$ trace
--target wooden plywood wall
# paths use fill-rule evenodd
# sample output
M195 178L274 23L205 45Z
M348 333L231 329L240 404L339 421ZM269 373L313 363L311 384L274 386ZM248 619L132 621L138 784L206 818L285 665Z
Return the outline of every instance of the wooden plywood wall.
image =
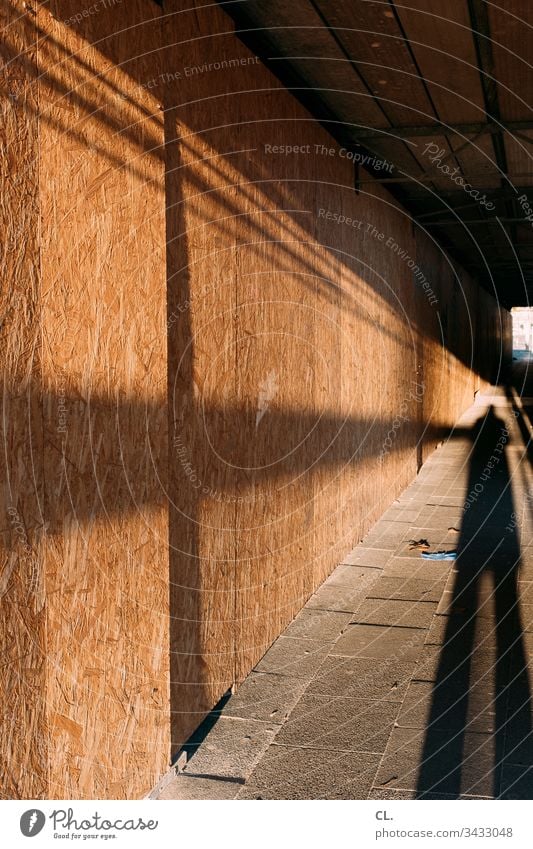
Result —
M79 3L56 0L38 9L41 118L39 168L42 237L41 248L45 509L48 533L43 558L47 589L46 702L50 749L48 794L52 797L140 797L166 769L168 762L168 535L166 477L167 447L167 386L163 118L153 81L159 79L159 12L148 0L129 1L127 11L103 3L94 14L78 19Z
M414 476L421 461L474 398L475 383L471 347L477 313L477 287L410 220L383 189L366 181L355 193L353 166L329 136L233 34L231 20L218 8L166 0L164 64L171 77L166 83L168 227L169 242L169 353L171 428L170 474L175 503L171 513L173 714L173 746L177 748L231 684L240 682L314 590ZM415 272L422 267L434 292L433 301ZM484 301L485 310L496 312L495 302Z
M8 245L3 268L12 287L3 304L4 409L12 423L2 432L9 464L3 490L1 598L4 608L2 687L15 701L15 721L0 728L0 750L11 752L7 796L136 797L145 793L167 767L169 758L229 687L240 682L310 595L406 485L438 438L490 377L490 368L472 360L469 333L488 347L495 338L508 345L509 318L435 247L381 188L364 180L355 192L353 166L330 137L235 36L229 18L217 7L167 1L164 22L152 0L107 1L85 16L73 0L36 4L36 17L18 0L3 0L7 48L27 57L7 73L2 164L13 172L0 208ZM422 268L435 292L434 304L415 277L414 266Z
M1 794L4 798L23 796L33 799L47 793L47 753L44 664L45 619L41 552L43 521L42 429L40 403L40 297L38 223L38 93L35 81L37 32L23 12L22 3L10 1L0 5L0 24L2 31L0 162L2 185L0 205L0 264L2 279L0 294L0 344L2 397L1 436L3 460L0 494L0 634L2 711L0 717L0 749L4 766Z

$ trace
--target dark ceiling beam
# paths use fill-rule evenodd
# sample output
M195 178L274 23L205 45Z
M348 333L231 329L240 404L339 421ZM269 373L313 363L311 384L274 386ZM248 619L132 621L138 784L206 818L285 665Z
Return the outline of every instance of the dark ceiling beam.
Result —
M525 120L523 121L499 121L498 123L488 122L454 123L455 124L440 123L424 125L400 126L395 126L378 130L362 130L357 132L357 137L363 141L372 141L382 139L388 135L394 136L401 139L415 137L434 137L452 134L463 135L479 134L484 132L494 135L505 131L514 132L533 130L533 120Z
M498 98L498 88L495 76L495 67L489 18L488 6L485 0L467 0L479 70L480 81L482 86L485 108L488 120L498 124L501 120L501 116ZM503 132L494 132L491 136L496 163L502 176L501 182L503 188L508 166ZM512 219L517 213L517 207L513 198L503 200L504 212L510 226L510 242L516 242L516 228Z
M511 224L520 223L529 225L530 223L523 218L505 217L488 217L490 218L481 219L467 220L456 218L448 218L435 221L419 221L425 227L430 226L444 226L455 225L478 226L482 226L486 227L489 224L496 224L500 223L505 224ZM418 221L416 217L414 221Z
M529 247L524 245L514 245L518 256L520 257L527 253L529 258L531 256L530 252L533 248L533 246ZM490 242L482 242L476 241L477 247L481 249L488 249L489 253L492 249L492 251L497 250L497 246Z
M473 188L477 191L485 194L487 198L500 198L513 197L517 194L533 194L533 185L516 185L515 181L525 178L533 178L533 173L525 173L506 175L512 185L495 188L476 184ZM378 175L370 180L362 180L359 185L369 185L378 182L382 184L412 184L413 188L423 185L428 182L428 177L413 177L409 175L398 177L382 177ZM460 198L465 196L464 189L447 189L439 188L439 195L447 198L454 197ZM470 183L474 180L480 180L487 177L487 174L468 173L465 181Z
M430 209L426 212L418 212L418 218L425 219L444 214L443 206L452 207L456 215L460 210L463 215L465 210L477 210L482 212L484 221L488 217L493 219L496 215L488 216L486 209L481 209L478 200L466 203L459 202L464 198L464 192L460 193L456 192L452 194L450 193L441 192L439 198L441 204L439 207ZM485 193L487 201L507 203L506 202L516 200L519 191L527 196L530 203L533 195L533 188L519 190L516 186L512 192L507 186L500 189L496 190L484 190L481 188L475 190ZM511 214L506 214L508 218L515 217L516 213L512 212Z
M493 53L488 11L485 0L468 0L468 4L472 27L472 32L476 50L486 110L489 121L495 121L496 127L501 120L498 98L498 90L494 75L495 67ZM498 128L492 135L495 154L499 168L505 173L507 169L507 162L503 137Z

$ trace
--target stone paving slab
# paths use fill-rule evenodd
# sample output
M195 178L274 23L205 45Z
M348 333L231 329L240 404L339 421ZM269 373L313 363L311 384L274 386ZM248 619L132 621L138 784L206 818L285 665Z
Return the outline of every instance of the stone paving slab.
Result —
M340 564L322 585L318 591L327 587L338 586L347 587L359 591L364 587L369 585L379 577L381 573L381 568L377 567L358 567L348 564Z
M354 566L363 566L383 569L383 567L391 557L391 551L386 549L358 547L348 554L342 559L342 564Z
M274 739L278 726L272 723L221 716L201 745L187 762L183 774L192 773L204 776L212 775L233 778L246 778L251 772L256 762Z
M212 778L192 777L180 772L156 797L160 800L231 800L237 798L238 794L242 789L243 784L231 781L226 781Z
M451 509L456 508L462 510L464 506L464 499L448 495L435 495L427 500L427 508L436 506L441 507L446 507Z
M521 579L528 582L533 581L533 560L529 562L525 562L522 558L517 565L517 569Z
M420 510L417 506L404 506L400 503L397 503L386 511L383 515L382 520L386 520L390 522L413 523L417 520Z
M287 800L310 799L354 799L367 798L379 761L379 755L357 752L333 752L326 749L306 749L290 747L277 744L270 747L261 761L260 767L251 775L244 788L240 789L238 799L283 799Z
M522 569L525 569L528 565L533 566L533 546L529 545L530 546L522 546L520 553L520 558ZM522 577L522 570L519 575Z
M454 551L457 547L457 538L452 539L448 533L443 531L436 531L426 527L410 528L409 539L405 541L394 551L394 558L412 558L417 554L421 557L420 552L412 548L410 540L426 540L430 547L429 551ZM422 561L429 563L433 561Z
M520 624L523 630L529 632L533 631L533 604L520 604Z
M354 613L365 598L371 586L378 578L381 570L361 570L365 575L356 587L351 587L340 584L333 584L326 582L307 602L306 609L311 610L315 609ZM358 567L349 567L353 570Z
M346 628L352 618L352 614L338 612L318 610L311 610L304 608L285 630L284 635L288 637L304 638L323 643L335 641Z
M488 647L477 648L470 652L470 657L465 659L464 646L464 640L458 638L457 643L457 650L451 653L451 646L447 647L452 656L448 659L443 656L442 645L425 645L421 653L420 658L413 671L412 677L414 681L436 681L440 671L440 677L451 675L467 662L478 677L482 672L489 672L495 675L497 653L495 643L492 648Z
M491 796L482 796L464 795L454 796L453 794L437 793L420 793L415 790L400 790L372 789L368 798L374 800L412 800L416 799L435 800L461 800L470 801L491 799Z
M533 632L524 632L521 636L519 643L522 647L525 657L526 664L533 654Z
M474 645L482 649L489 649L496 644L497 636L496 624L490 619L482 617L476 619L466 612L461 614L447 615L436 615L432 621L426 637L426 644L442 646L452 633L458 639L464 639L472 623L475 623L475 638Z
M474 537L462 542L462 548L456 562L458 569L463 561L470 567L476 566L478 570L488 571L493 568L501 569L501 565L518 566L520 559L517 542L511 537L506 540L506 531L504 527L497 528L479 530ZM508 547L511 541L511 548Z
M394 537L392 535L382 536L376 536L365 538L365 547L369 550L373 549L379 551L380 555L384 551L388 552L389 557L395 552L399 544L401 544L404 536L399 534ZM387 561L382 557L380 557L379 568L382 568Z
M483 686L477 687L471 682L466 693L464 689L464 681L460 682L463 687L453 686L453 680L440 683L436 686L433 682L411 681L396 722L399 727L424 729L430 725L436 729L462 729L466 727L468 731L491 732L496 728L495 704Z
M473 582L463 589L445 590L438 605L437 615L452 615L456 614L469 615L478 619L489 619L495 627L498 622L505 625L511 621L509 613L516 604L516 595L511 584L507 585L501 584L496 590L491 582L482 584L478 580L477 584ZM531 604L520 601L519 611L522 627L527 630L533 608Z
M432 473L423 478L424 482L430 489L430 495L453 495L462 497L468 484L467 480L465 475L459 472L442 473L436 468Z
M322 644L312 641L281 636L275 642L256 666L255 671L308 679L313 676L329 652L330 647L328 643Z
M520 799L530 801L533 797L533 766L524 766L504 765L502 773L501 792L500 798L505 799Z
M306 686L306 679L269 674L258 672L252 672L246 679L224 708L223 715L263 721L278 724L283 723L300 697Z
M533 528L529 524L519 523L518 526L518 534L521 546L520 553L520 559L521 567L525 568L533 566L533 555L532 551L533 535ZM523 580L532 580L532 578L523 578ZM519 572L522 578L522 571Z
M420 554L413 556L392 557L384 568L382 573L384 577L394 577L411 578L415 579L428 577L434 580L448 576L452 568L452 561L438 561L424 560Z
M378 753L384 751L398 711L398 703L386 701L372 701L342 698L330 698L306 692L278 733L276 743L302 747L325 748L331 751L361 751Z
M429 579L424 580L420 578L413 579L409 578L381 577L369 590L368 597L376 599L397 600L438 602L441 598L444 587L444 582L442 578L437 581Z
M380 521L374 530L367 535L364 540L365 548L369 548L394 551L400 543L404 540L407 533L409 532L410 524L406 522L392 521L388 522Z
M433 505L428 505L420 511L416 524L416 526L423 526L433 529L448 531L452 528L460 531L464 517L464 513L462 508Z
M419 489L410 489L404 492L398 504L403 507L419 511L425 507L429 498L431 497L434 491L434 487L423 487ZM416 515L414 521L416 521Z
M423 477L423 466L415 482L408 487L401 496L400 500L402 504L410 503L414 500L422 502L422 506L426 504L430 496L434 493L437 488L437 485L433 483L426 483Z
M402 535L407 532L408 528L413 523L407 519L399 520L398 518L394 519L387 519L387 513L395 508L389 508L389 511L383 514L381 518L366 535L362 544L366 546L366 540L373 535L385 535L389 533ZM407 510L411 510L413 508L404 508Z
M415 603L409 601L372 599L368 599L359 607L353 619L353 623L366 624L397 626L427 629L437 608L437 604L429 602L419 602Z
M397 628L384 626L362 625L355 625L349 627L339 640L335 643L330 653L335 656L354 656L385 660L392 658L397 660L407 661L416 660L424 642L425 631L412 628Z
M450 591L445 591L442 596L437 608L437 615L443 615L464 614L473 616L477 619L484 618L488 618L496 625L496 596L493 589L488 587L482 591L479 587L475 593L472 586L470 592L458 594Z
M529 766L533 765L533 738L532 715L532 706L530 700L523 704L522 709L514 708L505 726L504 755L506 762L511 764Z
M429 746L424 732L406 728L394 728L374 784L374 789L383 790L399 789L416 791L424 793L442 793L493 797L494 779L493 766L495 758L495 743L493 735L472 733L458 735L455 731L433 730ZM422 772L420 763L424 764Z
M399 661L394 658L380 660L357 657L339 657L329 656L307 688L307 692L330 697L346 697L360 699L375 699L401 702L409 684L414 665L413 661Z

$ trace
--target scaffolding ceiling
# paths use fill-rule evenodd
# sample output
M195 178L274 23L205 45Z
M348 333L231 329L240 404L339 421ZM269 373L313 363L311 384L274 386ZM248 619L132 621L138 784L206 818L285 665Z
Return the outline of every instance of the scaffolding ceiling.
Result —
M368 168L408 209L419 226L423 227L507 306L528 304L533 288L533 123L533 23L528 0L506 0L502 6L485 0L335 0L248 0L219 3L235 20L239 34L344 147L369 154ZM355 167L356 186L363 184L366 175ZM390 162L390 168L372 168L372 160Z

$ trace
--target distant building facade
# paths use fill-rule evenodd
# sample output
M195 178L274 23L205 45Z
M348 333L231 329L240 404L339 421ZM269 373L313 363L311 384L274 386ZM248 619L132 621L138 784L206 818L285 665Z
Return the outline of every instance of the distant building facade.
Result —
M525 307L515 307L511 310L513 321L513 350L524 350L533 351L533 308Z

